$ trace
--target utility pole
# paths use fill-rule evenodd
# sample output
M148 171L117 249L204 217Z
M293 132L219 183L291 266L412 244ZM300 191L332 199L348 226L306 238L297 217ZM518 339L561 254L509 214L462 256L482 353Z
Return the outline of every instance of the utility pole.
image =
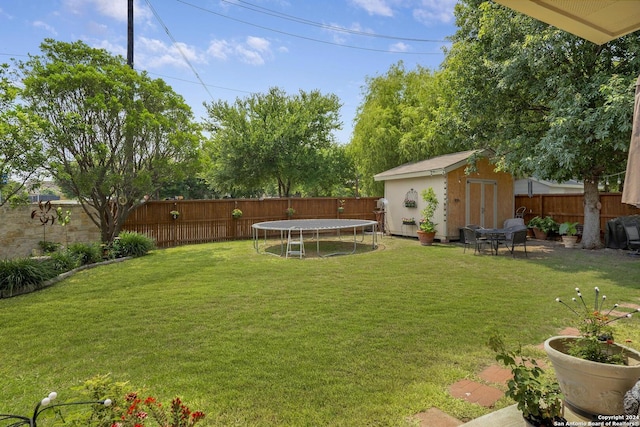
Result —
M127 63L133 70L134 64L134 4L134 0L128 0L128 24L127 31L128 35L127 52Z

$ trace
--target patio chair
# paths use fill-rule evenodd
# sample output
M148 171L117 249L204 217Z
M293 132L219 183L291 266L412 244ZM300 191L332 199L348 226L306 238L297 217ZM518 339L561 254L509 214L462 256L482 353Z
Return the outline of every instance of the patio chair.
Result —
M517 218L512 218L505 220L503 224L503 228L506 229L514 227L519 226L525 227L524 220L524 219L520 217L515 217Z
M523 245L524 247L525 256L528 257L526 245L527 239L527 231L526 227L524 228L518 228L506 235L507 237L504 243L507 248L511 253L513 258L515 258L514 250L516 245Z
M523 218L527 208L524 206L520 206L515 212L514 218Z
M640 233L636 224L630 224L624 226L626 234L627 240L627 248L630 250L635 251L636 254L640 254Z
M464 238L464 249L463 253L466 253L466 248L473 244L474 246L474 254L481 251L481 246L488 243L486 239L481 237L476 233L476 229L481 227L477 226L475 228L471 228L475 226L471 225L463 228Z

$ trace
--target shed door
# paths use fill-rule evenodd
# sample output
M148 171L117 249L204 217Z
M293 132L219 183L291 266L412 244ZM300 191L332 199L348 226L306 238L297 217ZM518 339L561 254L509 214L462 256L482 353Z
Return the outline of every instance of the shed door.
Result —
M497 228L497 203L498 199L497 194L497 182L493 180L481 180L467 179L466 186L466 197L465 218L466 224L476 224L486 228Z

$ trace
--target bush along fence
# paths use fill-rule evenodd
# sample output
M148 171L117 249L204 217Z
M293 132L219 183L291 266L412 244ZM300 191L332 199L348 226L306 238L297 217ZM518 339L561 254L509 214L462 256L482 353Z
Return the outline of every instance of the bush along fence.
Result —
M166 247L226 240L248 239L252 237L252 224L259 222L292 219L328 219L332 218L376 220L375 211L379 197L364 197L360 198L282 198L202 200L178 200L150 201L137 208L128 218L124 225L123 229L145 234L155 240L157 247Z
M531 197L524 195L515 195L514 209L524 206L526 210L524 215L525 223L537 216L542 217L551 216L557 223L570 222L576 222L580 224L584 224L584 212L583 203L584 197L582 193L576 194L536 194ZM640 209L634 207L621 202L621 193L601 193L599 197L601 206L600 215L600 227L601 231L606 230L607 221L620 217L640 214Z

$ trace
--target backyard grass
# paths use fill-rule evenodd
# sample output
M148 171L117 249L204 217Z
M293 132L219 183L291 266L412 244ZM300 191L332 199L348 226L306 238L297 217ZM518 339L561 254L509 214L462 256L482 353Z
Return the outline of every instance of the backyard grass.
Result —
M491 411L449 396L447 386L463 378L478 380L477 374L495 359L485 343L491 331L499 331L512 343L537 344L572 323L571 313L553 300L558 296L571 299L577 286L589 291L598 285L610 302L640 303L640 261L613 251L588 251L557 248L553 251L534 250L526 260L520 248L516 259L506 256L474 255L457 245L420 246L416 240L384 237L380 249L350 256L297 260L257 254L249 241L214 243L154 251L149 256L83 271L40 292L0 301L0 413L29 414L37 401L54 389L62 399L75 396L72 388L99 374L110 374L114 380L130 382L132 388L142 388L166 401L178 395L192 408L206 412L205 426L410 426L411 416L434 406L464 421ZM631 347L639 348L638 318L630 319L617 340L632 339Z

